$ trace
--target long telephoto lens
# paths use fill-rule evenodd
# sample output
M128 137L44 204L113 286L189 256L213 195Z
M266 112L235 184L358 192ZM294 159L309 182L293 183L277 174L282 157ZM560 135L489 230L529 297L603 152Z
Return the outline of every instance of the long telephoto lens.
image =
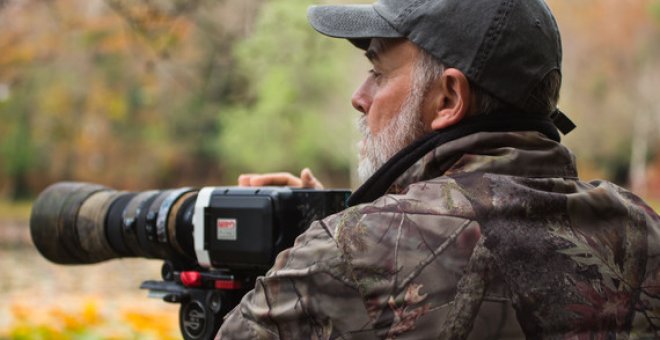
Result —
M61 264L89 264L122 257L140 257L164 259L184 263L194 263L195 259L194 251L192 218L197 191L187 188L169 190L147 191L138 193L119 191L93 184L72 182L62 182L50 186L39 195L32 208L30 227L33 242L41 254L51 261Z

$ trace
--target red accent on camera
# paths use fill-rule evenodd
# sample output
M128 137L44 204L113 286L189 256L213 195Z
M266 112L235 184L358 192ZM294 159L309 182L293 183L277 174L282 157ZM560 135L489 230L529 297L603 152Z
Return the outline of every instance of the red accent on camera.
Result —
M241 282L237 280L216 280L215 283L215 288L219 289L232 290L240 289L241 287Z
M202 284L202 277L200 273L195 271L185 271L187 272L182 272L180 273L180 277L181 281L185 287L200 287Z

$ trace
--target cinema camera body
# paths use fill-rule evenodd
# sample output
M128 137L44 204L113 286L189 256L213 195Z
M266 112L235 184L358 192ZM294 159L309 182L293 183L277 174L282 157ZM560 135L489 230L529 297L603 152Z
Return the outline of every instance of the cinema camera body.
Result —
M31 236L39 252L50 261L60 264L90 264L121 257L139 257L165 260L161 272L162 280L144 281L140 288L149 290L149 295L169 302L181 304L179 313L180 329L185 339L211 339L220 327L223 316L239 303L243 295L253 288L257 277L264 274L272 265L277 254L292 245L296 237L308 228L311 222L344 209L350 192L345 190L327 190L295 189L284 187L205 187L200 189L184 188L138 192L117 191L100 185L74 182L61 182L50 186L41 193L33 205L30 223Z

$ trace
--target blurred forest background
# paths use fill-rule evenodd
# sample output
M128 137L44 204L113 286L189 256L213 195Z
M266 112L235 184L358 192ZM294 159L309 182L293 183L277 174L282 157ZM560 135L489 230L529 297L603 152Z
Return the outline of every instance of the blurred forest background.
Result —
M95 182L126 189L162 188L185 185L234 184L239 173L246 171L298 170L310 165L331 182L347 185L351 160L350 149L349 106L336 103L348 101L350 76L349 46L330 39L321 39L306 25L305 10L310 1L295 0L265 2L256 0L188 1L59 0L55 1L4 1L0 16L0 117L2 123L0 192L5 199L31 198L48 184L65 179Z
M349 101L352 89L368 70L361 54L344 41L324 38L307 26L305 10L312 0L185 0L4 0L0 2L0 198L6 200L31 199L49 183L64 180L90 181L124 189L166 188L175 186L233 184L241 172L293 171L309 166L330 185L348 187L354 155L353 114ZM565 140L576 151L584 178L603 177L633 188L643 195L658 194L660 107L656 94L660 85L660 2L656 0L611 0L549 1L559 21L565 45L564 85L561 106L577 121L579 128Z
M158 278L158 264L143 265L119 261L94 276L109 277L126 267L145 277L89 284L83 290L73 277L91 275L82 270L52 266L32 251L26 227L31 200L50 183L64 180L87 181L127 190L210 185L233 185L241 172L298 171L308 165L328 187L356 187L353 178L356 111L350 106L350 94L370 69L361 53L345 41L322 37L310 28L305 18L306 8L316 0L0 0L0 260L0 297L8 307L0 307L0 337L35 332L25 317L33 309L25 305L26 296L36 300L48 316L44 319L76 334L87 331L85 324L99 324L103 309L96 301L80 300L79 294L108 296L107 285L115 291L135 291L140 279ZM564 44L564 82L560 106L578 124L578 129L563 139L576 153L581 177L586 179L605 178L634 190L660 209L660 0L547 0L559 22ZM159 323L153 312L133 313L118 323L139 325L118 338ZM69 312L42 307L55 296L67 295L68 291L78 310ZM166 338L167 329L154 337ZM53 331L39 328L37 334Z

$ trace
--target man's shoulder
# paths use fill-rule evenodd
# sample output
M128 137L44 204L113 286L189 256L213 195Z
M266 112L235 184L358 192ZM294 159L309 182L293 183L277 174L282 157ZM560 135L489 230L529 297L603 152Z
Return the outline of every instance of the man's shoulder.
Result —
M616 202L630 213L635 214L643 214L655 222L656 227L660 228L660 218L657 212L645 201L640 197L627 189L610 182L602 180L595 180L586 183L591 189L591 195L584 197L584 201L591 205L604 205L605 202L609 203Z
M474 216L471 202L473 193L470 189L474 183L478 182L483 175L478 173L468 173L460 175L463 178L471 178L471 180L459 180L452 176L442 176L427 180L412 183L403 188L396 194L385 195L372 203L369 209L382 210L389 210L409 214L413 214L444 216L473 220Z
M474 220L471 205L462 189L448 177L431 181L414 183L405 192L397 194L387 194L372 202L351 207L321 222L325 224L335 241L345 260L349 262L353 271L367 271L374 275L390 278L396 274L411 274L413 270L426 261L433 261L438 255L451 260L445 261L450 271L459 273L463 265L480 235L478 225ZM373 273L371 268L377 268L381 273Z
M371 202L351 207L313 223L307 231L299 236L294 246L279 256L275 268L300 269L310 270L310 265L347 263L359 258L361 263L373 265L382 264L382 256L395 255L392 251L395 247L399 250L398 257L408 251L421 254L420 248L436 248L453 237L451 242L455 241L456 235L467 229L479 229L473 221L473 212L465 190L449 177L443 177L409 186L405 192L385 195ZM416 261L417 256L411 256L412 261Z

